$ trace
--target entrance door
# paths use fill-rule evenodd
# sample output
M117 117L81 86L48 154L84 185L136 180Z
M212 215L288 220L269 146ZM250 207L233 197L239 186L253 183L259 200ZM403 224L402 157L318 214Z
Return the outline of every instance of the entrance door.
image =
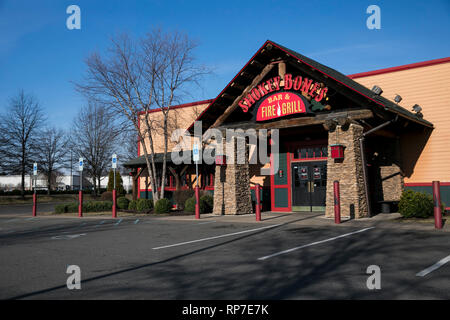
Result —
M297 162L291 164L292 180L292 211L325 211L326 191L326 184L327 180L326 173L327 166L325 161L313 161L309 162Z

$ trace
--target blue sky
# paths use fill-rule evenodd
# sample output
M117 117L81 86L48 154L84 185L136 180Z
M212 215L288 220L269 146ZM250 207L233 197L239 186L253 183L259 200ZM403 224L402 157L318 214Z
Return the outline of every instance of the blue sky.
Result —
M36 96L46 111L51 124L59 127L68 128L78 110L86 101L75 92L72 81L79 81L84 73L84 59L94 51L102 52L107 48L110 36L126 31L137 37L154 27L183 31L200 43L196 51L197 60L213 69L214 73L203 81L202 88L185 98L185 102L214 98L268 38L344 73L349 74L450 56L450 0L408 1L298 1L233 1L158 1L130 0L126 1L110 0L0 0L0 113L6 109L9 98L22 89ZM66 7L76 3L81 9L81 30L67 30L66 25ZM369 30L366 26L367 15L366 8L372 4L378 5L381 10L381 30Z

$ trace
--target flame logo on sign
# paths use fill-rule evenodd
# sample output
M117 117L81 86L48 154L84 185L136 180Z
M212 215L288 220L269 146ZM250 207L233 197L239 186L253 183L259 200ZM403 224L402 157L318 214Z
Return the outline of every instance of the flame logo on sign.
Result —
M303 97L291 92L287 93L286 92L281 92L273 94L262 101L259 107L257 112L256 121L264 121L291 115L298 114L306 113L306 105L307 101L303 101Z

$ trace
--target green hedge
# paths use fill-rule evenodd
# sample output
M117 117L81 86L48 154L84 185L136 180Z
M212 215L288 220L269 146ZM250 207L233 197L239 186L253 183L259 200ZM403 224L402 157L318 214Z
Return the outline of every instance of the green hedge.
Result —
M83 203L83 212L97 212L108 211L112 210L113 203L110 201L88 201ZM55 213L74 213L78 212L78 203L68 203L66 204L60 204L55 206Z
M195 207L196 201L195 197L192 197L186 200L184 210L187 212L195 213ZM199 210L200 208L200 213L205 213L207 209L208 206L205 200L202 200L202 198L200 198L200 203Z
M402 193L398 207L401 215L406 218L425 218L429 217L433 215L433 210L434 206L433 202L433 198L431 195L421 192L416 192L411 190L407 190Z
M169 199L163 198L164 199L159 199L155 204L155 213L169 213L171 209L172 205Z
M137 209L137 200L133 200L129 203L128 208L128 210L136 211Z
M140 212L146 212L150 211L153 207L153 200L149 199L141 198L137 200L136 206L136 210Z
M127 210L129 208L129 204L130 202L127 198L123 197L119 197L117 200L117 207L120 209Z
M214 203L214 199L213 196L209 195L204 195L200 197L200 202L204 202L205 206L205 213L211 213L213 210Z

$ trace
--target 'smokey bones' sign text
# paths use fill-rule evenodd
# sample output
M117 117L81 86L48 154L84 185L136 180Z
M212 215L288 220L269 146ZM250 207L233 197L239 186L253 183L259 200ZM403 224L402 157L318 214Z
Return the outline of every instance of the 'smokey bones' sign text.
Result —
M292 77L292 74L285 74L284 79L284 90L295 90L303 93L319 102L325 97L328 90L323 83L315 82L311 79L303 78L300 76ZM280 90L282 85L280 75L269 79L253 88L238 104L245 113L257 101L258 101L266 95L273 92Z

